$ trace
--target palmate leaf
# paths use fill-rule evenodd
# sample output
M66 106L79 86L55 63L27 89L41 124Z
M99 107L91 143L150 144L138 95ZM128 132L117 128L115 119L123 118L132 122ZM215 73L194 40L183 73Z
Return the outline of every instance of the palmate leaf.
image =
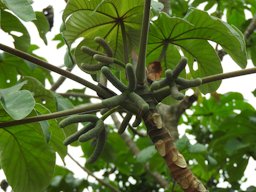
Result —
M92 1L86 0L70 0L67 5L66 9L64 10L63 17L65 24L64 36L67 42L71 44L80 37L85 38L85 41L78 46L86 45L86 40L90 41L97 36L104 38L110 45L114 52L114 57L123 60L123 52L124 52L121 27L123 24L123 33L127 39L128 45L128 49L130 49L139 42L139 35L141 24L143 9L143 0L105 0L107 1L97 0ZM83 62L84 63L91 63L91 58L76 58L79 65ZM82 55L80 49L76 49L76 55Z
M55 152L51 148L46 142L43 136L39 131L40 129L39 124L32 124L34 125L19 126L0 130L0 160L2 168L4 171L8 181L12 188L16 192L37 192L41 191L49 185L52 176L54 171L55 163Z
M189 66L193 77L202 77L222 72L222 69L220 61L215 51L207 40L210 40L221 45L226 52L236 61L239 66L244 68L247 62L245 44L243 36L237 29L227 24L203 11L191 9L184 19L173 17L169 17L167 14L163 13L159 15L158 19L151 23L149 35L149 43L147 53L148 62L154 60L161 60L164 69L169 68L173 69L177 58L172 57L178 54L168 51L167 47L172 46L172 48L180 48L184 51L185 55L189 57ZM204 93L210 92L216 90L220 83L214 83L201 88ZM198 69L193 70L193 63L194 58L197 61ZM154 52L160 52L161 49L161 57Z
M3 108L13 119L18 120L23 118L30 114L33 109L35 105L35 101L31 92L27 90L18 90L23 87L26 82L21 83L9 88L0 90L0 104Z
M10 13L5 11L1 11L1 29L13 37L14 41L15 48L19 49L23 51L27 51L29 47L30 43L30 37L28 32L24 25L23 25L17 17ZM18 33L16 32L20 33L21 34L16 34ZM14 33L15 31L16 33Z
M21 19L25 21L31 21L35 19L37 19L36 18L35 14L31 5L32 2L28 0L18 0L20 1L14 0L3 0L2 2L12 11Z

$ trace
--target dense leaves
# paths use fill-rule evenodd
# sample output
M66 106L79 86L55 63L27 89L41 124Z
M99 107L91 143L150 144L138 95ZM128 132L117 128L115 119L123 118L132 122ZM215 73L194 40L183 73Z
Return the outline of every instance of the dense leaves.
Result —
M22 50L27 51L28 47L29 49L30 41L30 37L28 32L24 25L20 22L18 18L13 15L13 14L6 11L1 11L1 20L5 22L1 22L1 29L12 36L14 40L14 44L16 48Z
M3 0L3 2L6 6L9 9L15 13L19 18L24 20L25 21L30 21L36 19L36 18L35 14L31 5L32 2L29 0L21 0L17 2L16 0Z
M249 56L255 65L256 61L256 36L254 31L245 41L243 35L239 30L245 32L256 10L256 4L254 0L189 0L178 0L169 2L171 6L170 15L162 12L163 6L160 2L152 1L152 7L149 37L147 49L148 79L152 81L157 80L165 75L164 71L168 69L174 69L182 56L187 57L189 68L180 75L185 78L203 77L222 72L221 58L219 52L222 48L242 69L247 65L246 48L249 52ZM241 94L232 92L221 95L214 92L209 99L201 96L196 104L185 114L180 122L187 125L186 134L181 136L176 142L177 147L185 157L192 171L207 187L211 191L243 191L240 184L245 182L244 173L250 158L256 160L255 142L256 126L256 113L254 108L245 100ZM0 164L11 187L15 192L37 192L82 191L86 190L99 191L113 191L110 188L89 176L79 180L71 170L56 165L55 160L56 152L64 163L68 148L63 144L65 138L76 132L80 124L73 124L61 130L58 125L59 119L52 119L29 124L0 129ZM69 0L63 12L63 24L60 30L59 34L55 34L54 40L58 41L57 48L68 45L63 64L70 70L76 62L81 69L82 64L94 65L99 63L92 56L84 53L81 49L84 45L93 49L101 55L107 55L106 50L95 41L95 37L103 37L113 50L113 56L123 62L136 63L138 53L144 0ZM96 175L104 182L123 191L164 191L182 191L171 178L167 170L167 166L156 150L149 138L143 136L146 128L143 123L135 129L128 128L126 132L121 135L117 133L117 128L111 121L107 128L107 140L99 159L93 164L86 165L86 171ZM15 56L0 52L0 122L23 119L69 109L93 102L90 96L84 96L86 89L69 87L64 95L49 90L49 85L53 83L52 74L42 68ZM33 52L40 47L31 44L26 21L32 21L38 30L40 38L47 44L48 39L46 35L50 31L50 26L43 12L34 12L30 0L22 0L18 2L13 0L4 0L0 2L1 20L1 30L13 38L14 47L36 56ZM92 138L89 142L83 143L76 142L72 143L73 147L81 147L85 161L90 156L96 144L96 139ZM213 92L219 88L220 82L199 87L203 93ZM117 72L123 71L122 64L111 63L109 67ZM227 182L229 187L223 188L217 187L223 181ZM158 178L166 180L167 184L163 185ZM255 191L255 187L251 186L246 191ZM155 71L154 63L161 64ZM204 8L204 12L192 7ZM248 11L250 19L244 16ZM126 77L121 77L126 85ZM128 55L128 61L124 60Z
M205 179L208 178L209 186L215 189L215 185L220 177L222 178L230 184L232 189L240 189L239 179L240 181L244 174L245 169L248 163L249 157L255 158L255 152L254 148L255 144L254 135L256 134L255 123L256 123L255 118L256 116L255 109L243 99L242 95L238 93L229 93L222 95L217 95L213 96L209 99L203 99L199 105L192 108L193 114L188 116L185 123L191 126L192 129L187 131L191 134L196 136L197 142L203 145L202 148L207 148L207 156L205 156L207 163L198 161L193 163L195 168L199 166L202 168L198 169L195 171L201 174L203 169L206 173L211 169L211 173L208 177L204 176L200 176ZM211 182L215 180L215 182Z
M142 16L143 1L139 0L134 0L128 1L122 0L122 2L115 0L104 1L98 0L93 1L83 0L84 1L76 0L69 1L65 10L63 14L63 19L65 22L65 27L64 34L65 38L70 45L76 40L81 37L86 40L81 42L76 51L76 55L82 55L77 57L78 59L78 64L81 65L81 62L86 63L92 63L91 57L85 57L85 54L81 53L80 49L82 45L92 46L90 42L97 36L104 38L111 46L114 52L114 55L116 58L123 59L124 48L127 47L126 51L131 50L134 46L138 44L139 40L139 35L140 27ZM124 45L124 41L127 43L127 45ZM126 39L124 40L123 42L122 38ZM95 48L94 46L91 48Z
M186 56L189 58L189 66L193 77L202 77L218 73L222 73L222 69L219 57L207 40L213 41L221 45L241 67L245 67L246 63L246 56L245 43L240 32L234 28L228 25L216 18L210 16L205 12L193 9L182 19L174 17L170 17L164 13L160 14L157 20L153 22L150 28L149 39L149 43L147 57L148 63L150 63L157 60L162 62L163 67L165 70L169 68L173 69L178 62L180 57L177 48L177 46L181 48ZM204 93L215 91L219 87L220 83L216 83L201 87ZM197 67L194 66L194 58L197 62Z
M54 152L51 148L46 142L39 129L38 125L34 125L30 126L23 126L13 127L10 129L0 129L0 158L1 166L4 171L8 181L12 187L14 191L18 192L39 191L48 186L54 171L55 163L55 156Z
M32 93L27 90L19 90L23 85L27 83L28 82L24 82L17 85L16 86L5 89L0 90L0 103L5 111L14 119L17 120L22 119L28 115L30 114L30 113L33 109L35 105L35 101L33 97Z

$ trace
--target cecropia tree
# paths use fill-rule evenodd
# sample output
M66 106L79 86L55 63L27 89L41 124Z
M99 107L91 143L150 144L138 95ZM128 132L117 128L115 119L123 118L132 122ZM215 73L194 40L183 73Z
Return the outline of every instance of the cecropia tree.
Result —
M13 37L15 49L0 43L1 54L0 103L0 164L10 185L15 192L68 191L82 191L86 189L98 191L155 191L163 189L171 191L203 192L215 189L219 179L223 177L229 182L233 189L240 189L238 184L250 156L254 158L255 154L251 147L256 143L252 140L245 140L237 134L229 135L229 131L220 130L230 118L242 119L248 114L252 122L243 126L250 127L255 125L255 110L239 94L221 95L216 93L223 79L256 73L256 68L245 69L248 57L247 49L251 58L255 61L255 46L254 39L255 18L247 21L243 15L244 8L239 7L240 0L231 9L228 1L188 1L114 0L68 0L62 16L63 24L55 39L59 41L59 47L66 46L65 69L50 64L32 53L35 48L30 43L29 33L21 21L33 21L39 32L40 37L47 43L46 33L50 30L53 24L53 9L49 7L41 12L34 12L29 0L22 0L20 4L11 0L1 1L1 29ZM90 176L96 179L96 183L85 179L79 180L74 178L71 171L56 165L55 158L56 152L63 160L67 155ZM227 54L237 63L241 70L223 74L221 60ZM228 165L238 154L244 159L243 167L235 180L231 175L232 170ZM178 126L181 120L192 128L188 133L196 136L197 143L192 145L186 136L179 137ZM86 165L82 165L66 151L68 145L82 148L86 161ZM70 89L65 93L56 92L60 86L65 86L65 77L81 84L83 89ZM93 78L92 82L71 72L75 65ZM213 107L206 110L210 102L217 107L221 102L225 107L221 110L227 112L226 116ZM207 2L205 10L217 8L212 15L195 7ZM246 1L245 6L254 13L256 6L252 1ZM217 152L222 143L227 156L221 158L221 154ZM49 70L62 76L55 83ZM91 89L98 96L86 95L85 89ZM104 171L105 180L97 176L96 171ZM204 99L203 94L211 93L213 100ZM189 107L195 116L184 113ZM193 95L186 95L188 89L193 90ZM110 117L113 121L113 125L105 122ZM45 88L46 81L50 82L51 88ZM229 101L226 97L230 98L233 103L230 108ZM223 15L227 17L227 23L222 20ZM244 112L235 114L236 108ZM241 134L249 133L245 127ZM213 124L209 117L216 118ZM18 37L13 31L21 33ZM199 98L198 105L193 105ZM98 100L92 103L91 98ZM114 176L116 179L106 179ZM239 30L245 30L244 34Z

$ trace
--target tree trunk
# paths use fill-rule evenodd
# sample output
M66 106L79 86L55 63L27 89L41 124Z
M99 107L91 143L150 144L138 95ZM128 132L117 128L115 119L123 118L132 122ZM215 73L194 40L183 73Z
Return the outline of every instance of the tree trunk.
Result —
M163 123L160 114L155 110L150 110L148 113L143 115L143 119L145 124L147 128L147 132L149 136L154 144L158 152L165 160L174 179L181 187L185 192L208 192L204 186L193 174L188 168L186 161L183 156L177 149L174 143L174 139L167 130L163 128Z

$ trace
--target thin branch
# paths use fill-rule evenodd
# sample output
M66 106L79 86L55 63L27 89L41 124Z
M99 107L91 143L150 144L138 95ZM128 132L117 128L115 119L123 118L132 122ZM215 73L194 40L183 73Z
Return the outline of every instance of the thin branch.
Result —
M219 74L203 77L201 78L202 82L202 84L212 83L212 82L221 80L230 78L237 77L250 74L256 73L256 67L252 68L246 69L230 72L221 74ZM166 97L170 95L170 90L169 86L167 86L163 88L155 91L154 90L153 94L156 100L160 102L161 101ZM188 86L186 87L181 87L183 88L178 90L180 90L189 89L187 88L198 87L196 86Z
M148 39L149 23L150 10L151 0L145 0L144 3L144 11L142 27L140 38L140 42L139 51L138 61L136 69L136 74L138 85L143 86L144 86L145 80L145 67L146 49Z
M202 84L212 83L213 82L225 79L237 77L247 75L256 73L256 67L253 68L245 69L244 69L231 72L221 74L217 74L209 76L203 77L201 78L202 82ZM167 95L169 91L165 88L161 90L160 90L158 94L166 92ZM183 88L178 90L181 90L186 89L194 87L195 86L190 86L186 87L181 87Z
M71 67L66 69L67 71L71 72L75 65L75 62L72 56L71 52L71 48L69 44L67 42L62 33L62 37L67 47L68 54L71 62L72 64L72 66ZM53 91L55 91L62 85L66 78L65 76L61 76L52 86L50 90Z
M253 33L256 28L256 14L255 14L250 23L246 29L244 33L245 40L246 39L248 39L252 33Z
M133 134L137 135L141 137L147 137L147 134L142 132L141 132L135 128L133 127L129 124L128 126L129 128L133 133Z
M55 91L62 85L66 78L65 76L60 76L57 80L52 86L50 90L53 91ZM70 68L69 68L65 70L71 72L73 68L74 67Z
M24 52L7 46L0 43L0 49L6 52L21 58L31 62L37 65L42 67L59 74L77 82L97 92L98 93L102 93L102 95L109 96L109 93L105 90L98 86L78 76L73 74L70 72L59 68L53 65L39 59L31 55Z
M237 77L250 74L256 73L256 67L254 68L252 68L240 70L226 73L213 75L202 78L202 84L205 84L220 80L236 77Z
M97 96L89 95L81 93L67 92L65 93L58 93L58 94L63 96L66 97L78 97L85 98L85 99L89 98L102 99Z
M68 153L67 152L67 156L75 163L85 172L90 176L97 180L99 183L110 189L115 192L120 192L117 188L108 183L102 179L101 179L96 176L89 170L85 167L83 166Z
M131 151L133 155L137 156L139 154L140 150L137 146L135 142L131 139L129 135L128 136L125 132L121 134L121 137L125 142ZM156 181L157 182L158 182L161 187L166 188L170 185L169 184L158 172L152 172L149 167L147 163L144 168ZM115 125L117 128L120 127L121 124L116 114L112 114L111 116L113 120Z
M163 123L163 127L166 128L176 141L179 137L178 128L179 121L181 116L185 111L186 109L190 108L193 103L197 100L197 96L195 95L191 95L193 96L186 96L179 104L169 105L168 105L161 103L157 106L157 110L161 116Z
M101 109L105 108L103 104L101 103L98 103L94 104L89 104L85 106L75 108L61 111L53 113L42 115L30 117L24 119L11 121L7 122L1 122L0 124L0 128L4 128L12 126L19 125L36 122L53 119L63 117L70 115L82 113L93 113L98 111Z

